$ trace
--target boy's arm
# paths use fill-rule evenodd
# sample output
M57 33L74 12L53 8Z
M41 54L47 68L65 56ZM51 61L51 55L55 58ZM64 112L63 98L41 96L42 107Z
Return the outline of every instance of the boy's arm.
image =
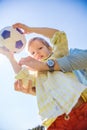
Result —
M18 73L21 69L21 67L17 62L14 56L14 53L13 53L9 51L5 49L7 48L4 48L0 47L0 53L6 56L9 60L12 66L15 73Z
M70 53L70 54L61 58L56 59L55 62L54 70L58 70L56 71L62 70L64 72L69 72L75 70L86 69L87 67L87 50L75 49ZM35 59L29 56L25 58L22 58L19 63L21 64L19 65L25 65L34 70L41 71L48 71L49 69L49 68L46 63L39 61L38 61Z
M24 24L20 23L17 23L12 26L15 28L20 28L24 30L24 33L36 33L41 34L47 37L51 38L56 31L59 31L56 29L44 27L30 27Z

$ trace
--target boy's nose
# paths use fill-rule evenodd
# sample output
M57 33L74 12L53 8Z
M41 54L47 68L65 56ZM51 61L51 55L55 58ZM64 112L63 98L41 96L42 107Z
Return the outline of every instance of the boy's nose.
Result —
M36 55L40 54L39 53L39 51L36 51Z
M39 52L38 51L35 53L35 57L38 57L39 56Z

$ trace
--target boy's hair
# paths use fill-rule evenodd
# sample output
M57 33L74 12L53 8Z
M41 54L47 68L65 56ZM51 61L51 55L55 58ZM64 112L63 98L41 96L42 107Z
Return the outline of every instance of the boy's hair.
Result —
M39 37L35 37L33 38L29 41L28 48L28 50L30 46L33 41L37 40L43 43L47 48L51 47L50 43L48 42L46 42L48 41L43 38Z

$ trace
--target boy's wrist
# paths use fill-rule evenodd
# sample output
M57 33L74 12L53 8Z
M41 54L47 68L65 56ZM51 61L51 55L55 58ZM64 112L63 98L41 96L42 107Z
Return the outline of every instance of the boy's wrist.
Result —
M14 58L13 54L8 54L7 57L9 60L11 59L15 59Z
M54 63L55 61L54 66L54 71L60 71L61 70L59 65L58 64L58 63L55 59ZM48 67L47 63L45 63L44 68L46 71L49 71L49 67Z

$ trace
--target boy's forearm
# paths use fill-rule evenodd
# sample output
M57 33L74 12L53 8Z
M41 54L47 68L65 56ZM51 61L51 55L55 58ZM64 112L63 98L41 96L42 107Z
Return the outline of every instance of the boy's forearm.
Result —
M25 33L36 33L41 34L47 37L51 38L54 34L57 30L58 31L57 29L45 27L30 27L26 25L22 24L22 29L26 30L25 31Z
M32 66L35 70L38 70L38 71L49 71L49 68L46 62L44 63L44 62L39 62L37 63L37 62L35 64L34 67L33 67L33 65ZM60 71L61 70L60 67L55 59L55 65L54 65L54 69L55 71ZM35 68L34 67L35 67Z
M21 69L21 67L14 58L15 57L9 57L9 60L15 73L17 74Z
M42 27L36 27L38 28L34 27L29 27L29 32L32 33L36 33L41 34L47 37L51 38L54 34L54 33L59 30L50 28Z

